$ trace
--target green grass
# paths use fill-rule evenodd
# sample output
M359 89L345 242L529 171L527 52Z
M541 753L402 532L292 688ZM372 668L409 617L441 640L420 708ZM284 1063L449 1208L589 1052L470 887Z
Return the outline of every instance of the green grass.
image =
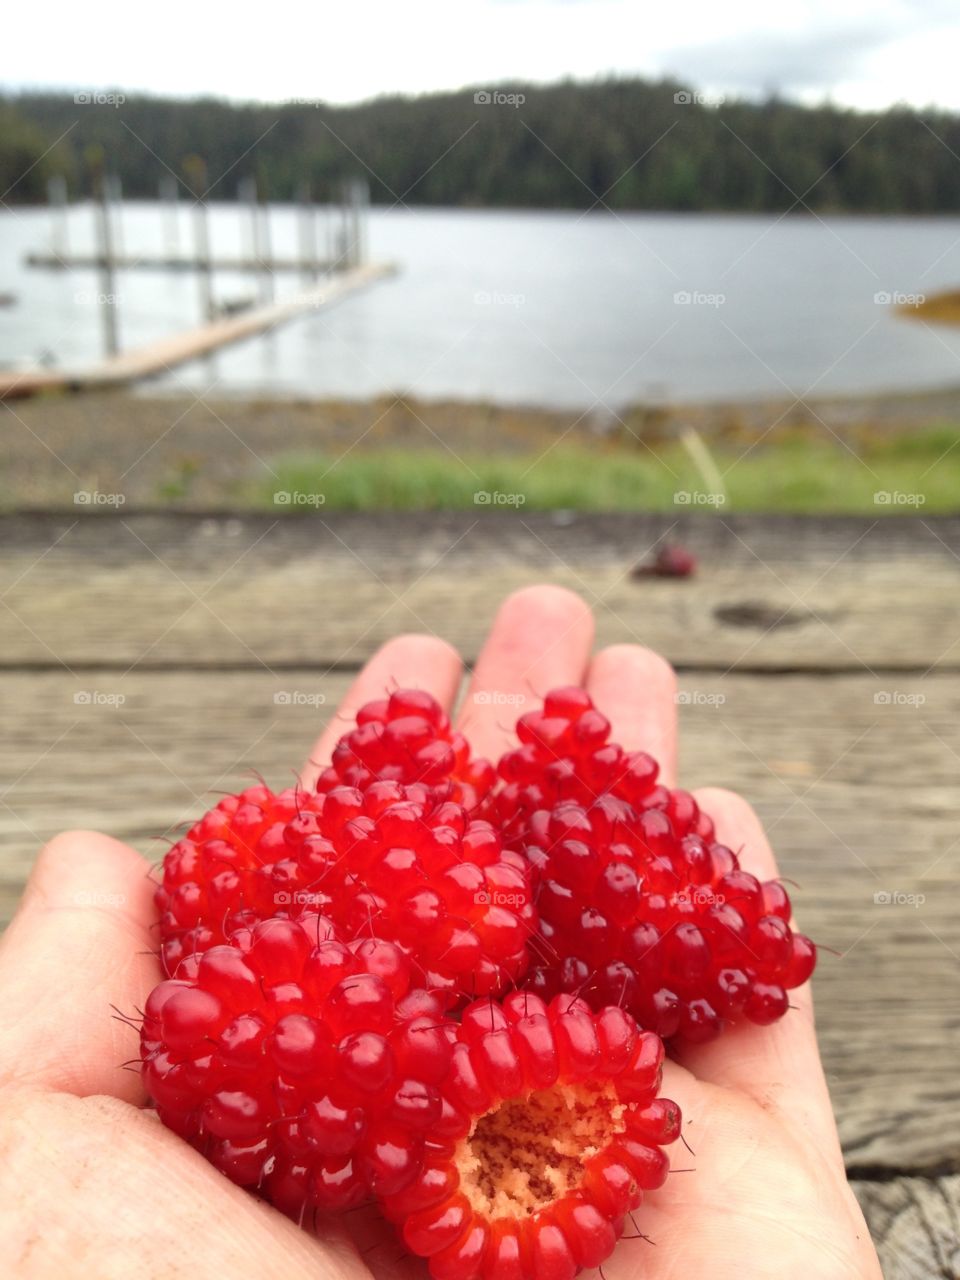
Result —
M256 504L281 512L460 509L520 511L561 508L614 511L777 511L795 513L856 513L877 515L960 511L960 428L949 425L857 444L858 456L833 439L788 438L778 443L713 449L713 457L724 480L726 500L721 506L704 501L705 483L680 445L660 445L652 454L641 446L602 442L590 446L560 443L542 455L455 455L440 447L430 451L390 447L368 452L353 450L344 456L312 454L278 455L271 460L272 475L251 496ZM876 502L875 494L919 495L922 501ZM277 492L312 496L279 503L273 499ZM509 495L509 500L477 501L476 494ZM679 492L694 495L689 502L676 499Z

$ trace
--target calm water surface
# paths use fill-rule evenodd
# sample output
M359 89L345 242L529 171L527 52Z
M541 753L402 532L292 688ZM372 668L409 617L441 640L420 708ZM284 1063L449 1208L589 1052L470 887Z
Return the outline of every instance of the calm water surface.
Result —
M397 261L401 274L332 308L296 320L266 338L251 340L147 384L150 390L358 397L401 391L423 396L581 407L625 404L640 399L671 400L867 392L960 385L960 330L898 320L884 297L960 287L960 219L887 219L748 216L429 211L372 211L368 224L369 257ZM50 245L51 221L44 209L0 213L0 291L16 294L16 306L0 308L0 364L13 365L41 357L64 366L83 365L102 354L95 272L26 269L23 253ZM190 273L121 272L117 286L122 344L133 346L198 323L198 289ZM175 243L158 204L127 203L122 210L121 243L128 252L159 251ZM236 254L244 248L245 225L235 205L211 207L213 253ZM279 205L270 212L275 252L296 254L296 211ZM69 240L74 251L93 247L93 211L82 204L70 211ZM220 300L258 294L254 277L218 272L214 288ZM176 246L189 252L190 222L187 208L181 208ZM293 274L278 276L278 294L299 287Z

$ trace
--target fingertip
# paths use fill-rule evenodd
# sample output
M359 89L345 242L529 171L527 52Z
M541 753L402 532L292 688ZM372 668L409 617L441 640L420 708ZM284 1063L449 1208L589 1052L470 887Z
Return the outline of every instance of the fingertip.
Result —
M25 887L21 905L51 907L106 904L113 906L126 906L133 895L145 903L152 899L153 885L149 878L150 864L144 857L127 844L108 835L91 829L77 828L64 830L47 841L38 854Z
M629 750L644 750L653 756L660 764L660 777L666 785L674 785L676 777L677 727L676 699L677 679L673 667L660 654L639 644L615 644L600 651L591 662L587 678L587 688L597 708L612 721L612 738Z
M358 711L368 702L383 699L398 688L414 688L431 693L449 715L458 691L462 676L462 660L456 649L444 639L430 633L409 632L390 638L376 651L356 677L339 707L314 745L301 775L301 784L311 788L330 759L334 746L344 733L349 732Z
M718 811L722 808L725 813L730 815L730 821L748 822L756 819L755 813L747 801L738 793L726 788L714 786L704 786L697 789L696 795L703 798L704 804L712 804Z
M594 621L590 607L580 595L564 587L548 582L520 588L504 598L497 612L491 632L511 635L531 621L541 630L561 636L573 636L589 649L593 639Z
M499 611L508 611L516 608L541 607L554 607L590 614L590 608L579 594L570 589L555 583L543 582L528 585L518 588L503 598Z
M75 862L75 851L78 847L99 850L106 846L111 845L121 850L129 850L129 846L124 845L110 836L92 829L84 828L68 828L59 832L48 840L42 847L37 859L38 865L42 861L58 861L67 856Z
M107 834L86 828L70 828L59 832L43 845L35 863L34 874L44 876L49 868L58 869L64 866L73 868L87 856L102 857L125 862L144 862L143 858L127 844Z
M671 700L675 700L677 688L677 676L672 664L659 653L643 645L628 643L617 643L600 650L593 660L592 668L599 677L609 672L618 673L630 667L643 672L648 682L660 686L670 694Z
M440 637L430 633L408 632L390 638L376 651L368 666L383 671L386 683L383 693L390 692L386 686L393 682L396 687L411 681L411 673L416 675L437 670L456 669L459 676L461 665L460 655L450 643ZM397 673L394 677L389 674L395 667Z
M502 751L515 744L514 721L519 710L537 702L558 686L579 685L583 681L593 641L594 625L591 609L578 594L553 584L540 584L515 591L501 603L487 638L477 658L460 721L461 727L467 729L475 754L495 759Z

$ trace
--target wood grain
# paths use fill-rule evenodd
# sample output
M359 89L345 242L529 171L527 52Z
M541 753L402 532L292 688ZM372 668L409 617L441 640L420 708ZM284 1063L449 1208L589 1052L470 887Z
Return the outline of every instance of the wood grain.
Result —
M960 1176L953 1175L936 1179L898 1178L888 1181L854 1181L853 1186L869 1223L880 1257L885 1280L955 1280L960 1273Z
M960 869L955 797L960 744L960 675L942 674L880 690L923 695L925 703L874 703L879 681L868 675L782 676L695 673L681 679L682 775L685 785L716 784L740 790L755 804L770 831L784 874L798 883L794 895L799 921L826 949L816 981L819 1032L848 1162L853 1169L922 1170L960 1162L960 1136L944 1124L944 1112L956 1107L957 1022L955 997L960 939L954 892ZM0 676L0 696L17 731L0 745L0 772L14 782L2 799L0 826L3 847L0 909L8 917L40 843L64 826L104 828L155 858L163 853L162 838L210 805L213 792L245 786L256 769L277 786L291 776L345 689L348 677L295 669L284 673L246 672L98 673L77 678L63 671Z
M590 516L481 512L476 516L162 517L130 513L105 520L77 512L0 518L0 698L7 730L0 738L0 923L9 919L40 844L61 828L81 826L107 830L157 859L178 827L211 804L214 793L243 787L255 768L276 786L290 778L359 667L380 642L402 630L436 631L474 658L498 600L511 588L544 579L569 585L595 606L600 643L637 640L660 649L679 667L682 782L727 786L745 793L763 817L794 895L799 922L824 947L815 983L819 1034L846 1158L889 1280L959 1276L960 1135L950 1121L957 1113L960 834L956 803L960 742L960 519L834 519ZM683 582L631 577L632 566L662 537L687 543L702 560L699 577Z
M601 642L640 641L664 651L678 665L726 670L891 670L960 669L960 630L955 602L960 576L960 520L803 520L762 517L595 517L530 512L385 516L199 518L123 514L103 520L81 504L73 515L0 518L4 552L0 574L0 664L7 666L207 666L355 668L385 639L403 630L440 632L473 658L498 602L507 591L535 581L549 580L579 590L595 608ZM634 566L664 537L684 541L702 557L698 577L682 581L630 576Z

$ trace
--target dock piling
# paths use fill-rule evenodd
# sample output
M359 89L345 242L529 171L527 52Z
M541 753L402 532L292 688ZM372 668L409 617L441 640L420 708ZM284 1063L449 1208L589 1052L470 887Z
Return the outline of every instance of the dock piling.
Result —
M163 173L159 181L159 198L163 212L163 228L165 252L169 258L175 258L179 253L179 221L178 206L179 184L173 173Z
M119 353L119 339L117 309L118 294L115 285L115 262L113 250L109 176L105 172L103 155L99 154L93 157L91 168L94 196L95 235L100 286L98 302L103 322L104 351L107 358L115 356Z
M184 163L188 185L195 198L193 209L194 248L201 320L209 322L214 316L212 269L206 197L207 187L207 164L200 156L192 155Z
M273 301L275 294L272 264L271 233L269 206L267 201L265 181L261 178L256 181L255 225L256 239L255 256L260 266L259 285L262 305L267 305Z
M298 214L299 252L302 278L306 281L315 280L319 277L319 269L316 222L310 184L302 181L298 189Z
M246 175L237 183L237 198L240 209L240 257L249 261L254 260L256 255L257 237L256 187L254 179Z
M113 173L108 173L107 177L110 211L112 222L112 238L114 259L119 259L125 256L123 220L122 212L123 206L123 199L122 180L119 174Z
M51 249L56 258L63 260L69 253L69 214L67 184L64 175L54 175L49 178L47 185L48 201L51 214Z
M237 189L241 221L241 256L213 258L207 201L208 177L205 159L194 154L183 159L183 182L192 195L192 243L179 253L178 181L173 173L162 175L159 185L165 244L164 252L124 252L118 240L123 234L120 212L122 193L119 177L107 171L104 148L95 144L84 153L93 197L94 251L70 252L68 232L68 193L64 178L52 178L48 184L51 224L51 249L28 252L25 261L33 267L95 271L100 284L96 300L101 314L104 355L100 364L90 369L39 371L0 377L0 401L45 390L119 385L155 375L173 364L204 357L223 346L252 335L268 336L279 323L340 299L392 272L391 264L366 265L364 217L369 192L365 181L355 178L345 182L320 206L308 181L304 180L296 191L297 249L293 257L275 258L271 243L271 222L264 178L244 177ZM200 327L121 355L117 277L120 270L192 271L197 275ZM259 277L259 306L246 299L231 300L219 313L214 294L214 271L254 273ZM301 293L275 300L275 277L277 272L297 272L301 278Z

